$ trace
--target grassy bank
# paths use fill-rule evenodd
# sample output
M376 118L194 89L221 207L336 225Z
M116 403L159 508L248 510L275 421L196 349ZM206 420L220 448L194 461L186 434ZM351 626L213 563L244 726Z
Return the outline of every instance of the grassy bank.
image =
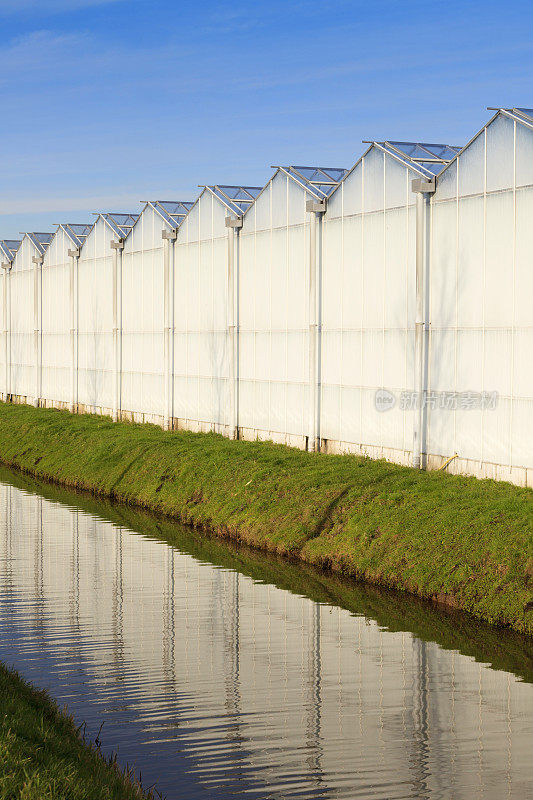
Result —
M412 595L372 584L359 582L338 574L327 572L310 564L289 559L249 547L240 542L221 538L204 532L201 536L193 529L145 510L93 496L89 493L62 487L7 468L0 464L0 479L30 494L36 494L70 509L75 507L117 526L169 544L203 562L234 570L253 579L318 602L341 607L358 616L362 615L390 631L409 631L423 641L435 642L444 649L457 651L495 669L506 670L533 684L533 640L508 628L503 630L455 609L431 604Z
M315 455L264 443L233 442L215 435L164 432L157 427L112 423L110 419L0 404L0 460L42 478L144 507L227 537L375 583L401 589L469 612L484 620L533 634L533 492L503 483L414 471L383 462L348 456Z
M95 746L90 746L83 741L71 718L61 712L46 694L33 688L17 675L0 664L0 799L5 800L93 800L139 800L153 796L141 790L134 779L121 772L114 762L105 760Z

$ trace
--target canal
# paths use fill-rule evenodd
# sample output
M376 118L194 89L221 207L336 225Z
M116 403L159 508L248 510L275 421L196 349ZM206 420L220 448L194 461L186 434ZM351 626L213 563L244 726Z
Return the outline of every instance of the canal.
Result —
M169 800L255 798L368 798L430 800L496 800L533 798L533 654L528 640L404 596L362 586L204 536L157 518L34 482L2 469L0 473L0 659L50 694L86 726L87 739L101 738L105 752L117 751L120 764L134 766L146 787L153 784Z

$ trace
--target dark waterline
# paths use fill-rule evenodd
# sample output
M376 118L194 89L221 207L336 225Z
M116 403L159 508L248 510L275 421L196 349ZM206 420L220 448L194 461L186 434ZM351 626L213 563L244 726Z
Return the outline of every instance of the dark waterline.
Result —
M0 470L0 660L17 668L24 677L45 688L80 721L86 720L88 738L94 738L102 722L103 749L119 752L119 760L140 769L145 786L154 783L167 798L230 798L240 795L261 798L454 798L533 798L533 686L532 649L528 639L437 610L417 600L361 586L195 534L169 522L73 494Z

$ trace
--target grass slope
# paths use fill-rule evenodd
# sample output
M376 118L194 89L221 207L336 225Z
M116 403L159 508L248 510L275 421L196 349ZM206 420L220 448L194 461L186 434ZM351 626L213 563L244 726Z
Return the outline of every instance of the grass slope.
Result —
M45 693L37 690L25 682L14 672L0 664L0 800L112 800L139 800L153 796L144 792L131 776L121 772L114 762L105 760L96 747L90 746L83 741L71 718L61 712Z
M533 634L533 492L504 483L420 471L353 456L318 455L267 443L230 441L218 435L163 431L156 426L115 423L105 418L0 403L0 461L43 478L157 511L181 521L259 547L372 582L411 592L467 611L487 621Z

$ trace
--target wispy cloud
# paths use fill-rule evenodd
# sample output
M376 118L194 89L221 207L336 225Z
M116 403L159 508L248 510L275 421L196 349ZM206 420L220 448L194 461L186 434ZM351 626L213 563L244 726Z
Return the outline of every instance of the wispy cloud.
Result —
M0 0L0 14L18 14L26 12L30 10L37 10L40 14L45 15L49 13L61 13L86 8L120 2L124 2L126 0Z

